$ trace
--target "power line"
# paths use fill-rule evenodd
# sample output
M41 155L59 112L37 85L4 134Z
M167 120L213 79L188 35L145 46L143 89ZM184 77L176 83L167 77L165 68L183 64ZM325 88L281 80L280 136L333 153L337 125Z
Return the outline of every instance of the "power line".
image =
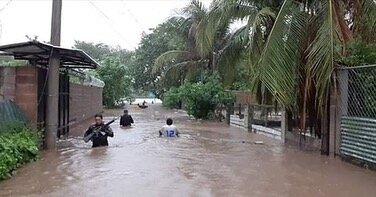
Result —
M10 4L13 0L9 0L1 9L0 7L0 12L4 11ZM0 41L1 39L2 35L2 31L3 25L2 27L2 22L0 19Z
M4 11L10 4L13 0L9 0L0 10L0 12Z
M1 41L2 33L2 21L0 19L0 39Z
M117 35L124 40L124 41L129 43L129 41L115 28L111 21L110 17L103 11L90 0L89 1L89 3L99 12L101 16L105 18L110 26Z
M131 17L137 24L142 30L148 29L143 27L145 26L144 25L140 23L140 22L130 9L128 7L125 1L124 0L120 1L122 2L125 9Z

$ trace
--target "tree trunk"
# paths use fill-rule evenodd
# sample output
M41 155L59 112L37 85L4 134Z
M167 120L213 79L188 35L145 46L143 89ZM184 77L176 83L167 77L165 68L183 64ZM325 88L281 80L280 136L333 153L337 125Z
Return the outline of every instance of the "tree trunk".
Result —
M330 111L330 96L329 98L328 96L327 101L322 111L322 132L322 136L321 141L322 139L321 150L321 154L325 155L329 155L329 125L330 115L329 117Z

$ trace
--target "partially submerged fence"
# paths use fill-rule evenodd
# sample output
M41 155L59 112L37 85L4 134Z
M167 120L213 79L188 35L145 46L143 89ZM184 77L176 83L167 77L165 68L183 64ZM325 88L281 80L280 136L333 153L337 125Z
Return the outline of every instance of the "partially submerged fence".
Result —
M341 122L340 127L341 131L340 146L340 154L345 157L349 157L374 164L376 164L376 65L372 66L367 66L347 68L342 68L338 70L338 77L340 96L340 106L339 110L341 117Z
M231 126L237 127L248 131L259 132L265 133L274 137L281 138L280 126L281 128L281 117L282 113L280 108L278 106L270 105L263 105L255 104L256 102L255 97L249 92L234 91L236 92L232 92L236 97L236 102L230 106L226 107L226 115L228 122Z

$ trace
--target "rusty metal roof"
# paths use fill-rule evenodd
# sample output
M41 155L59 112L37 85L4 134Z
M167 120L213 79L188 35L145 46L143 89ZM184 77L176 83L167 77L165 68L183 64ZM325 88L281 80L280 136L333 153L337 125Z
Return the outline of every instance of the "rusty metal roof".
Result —
M17 60L27 60L34 64L48 66L50 57L52 50L59 52L60 58L60 63L61 67L70 68L85 68L96 69L99 65L96 61L83 51L79 49L69 49L51 45L46 43L42 43L37 41L29 41L25 42L12 44L0 46L0 55L8 55L12 56Z

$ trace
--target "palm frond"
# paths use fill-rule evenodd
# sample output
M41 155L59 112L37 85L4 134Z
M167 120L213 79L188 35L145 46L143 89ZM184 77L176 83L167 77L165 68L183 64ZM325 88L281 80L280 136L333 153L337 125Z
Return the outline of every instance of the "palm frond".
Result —
M337 25L335 20L334 5L332 0L327 0L323 5L323 7L318 14L319 18L318 18L317 22L320 26L316 36L309 49L308 58L309 64L312 65L312 75L315 76L316 96L318 100L319 107L322 107L325 103L328 97L329 90L331 78L332 74L334 70L334 57L336 52L334 48L338 42L338 38L335 33Z
M180 15L175 16L171 17L167 20L171 23L175 24L176 26L176 30L183 34L187 33L190 28L192 24L192 19L188 17Z
M224 86L227 87L231 86L234 80L236 69L239 63L243 59L244 55L243 56L244 50L244 43L242 37L243 32L239 31L235 34L231 35L227 42L226 46L220 51L219 56L218 64L219 70L223 78L224 82Z
M362 6L363 10L363 14L367 20L365 21L364 22L368 24L373 31L375 31L376 29L376 1L372 0L363 0Z
M355 1L355 8L354 15L355 21L354 19L355 36L356 36L365 42L369 42L376 43L376 37L374 36L376 33L376 2L373 0L359 0Z
M249 40L248 49L249 47L249 54L250 54L249 58L251 65L249 66L252 66L256 64L256 63L259 59L265 42L264 37L266 36L264 36L267 32L263 31L262 28L274 23L275 17L276 17L274 12L272 12L271 8L267 7L265 7L258 12L250 16L248 19L247 27L249 28L248 35L245 35L247 40Z
M184 8L183 7L182 13L186 14L193 17L191 18L195 18L200 19L204 17L205 17L207 11L205 7L204 6L201 1L197 0L192 0L188 6Z
M205 57L209 55L213 50L213 45L215 40L215 36L217 28L217 20L212 20L210 15L201 20L197 27L195 37L196 49L200 55L200 56Z
M297 84L296 76L297 72L297 56L300 40L303 37L305 21L303 16L298 14L300 11L298 5L293 2L293 0L285 0L277 16L274 24L271 30L262 52L256 68L258 76L255 81L259 80L264 84L267 89L271 92L278 102L292 110L295 97L294 97ZM294 18L295 22L291 23ZM293 39L287 39L289 38L295 38Z
M168 51L159 56L155 61L153 72L155 72L166 64L170 64L177 61L177 59L191 59L195 58L195 54L189 51L175 50L170 50L172 51Z
M166 71L164 75L166 78L179 79L180 77L183 73L186 74L191 72L197 69L198 68L202 67L203 63L203 60L191 60L187 61L184 61L170 66Z

